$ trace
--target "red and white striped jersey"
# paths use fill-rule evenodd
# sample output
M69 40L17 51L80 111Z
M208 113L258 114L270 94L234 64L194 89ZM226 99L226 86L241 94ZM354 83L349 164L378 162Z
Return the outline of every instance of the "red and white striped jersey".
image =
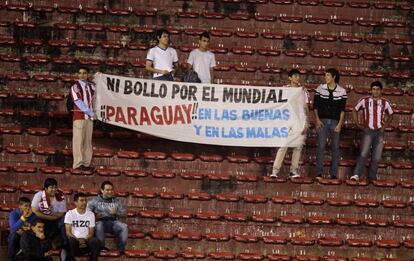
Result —
M389 115L394 114L389 101L383 98L380 98L376 100L371 96L369 96L360 99L356 105L355 108L356 111L363 110L364 120L364 126L374 130L382 128L385 113L386 111Z
M95 91L95 87L93 83L86 81L78 81L71 87L71 91L70 93L72 97L73 101L73 102L77 100L82 100L89 109L93 110L93 96ZM76 104L74 104L74 109L73 120L84 119L88 119L88 115L84 113L78 108Z

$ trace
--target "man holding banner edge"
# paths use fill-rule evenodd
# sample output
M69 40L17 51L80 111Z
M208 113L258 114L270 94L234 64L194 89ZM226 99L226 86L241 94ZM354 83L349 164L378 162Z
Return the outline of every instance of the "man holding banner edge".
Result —
M290 178L297 178L301 176L298 172L300 158L303 145L303 142L302 144L293 148L291 164L289 175ZM287 151L288 147L280 147L277 152L270 177L277 178L284 158ZM296 88L300 87L300 71L296 69L293 69L288 72L288 76L291 83L286 87ZM309 111L307 105L309 102L309 95L306 89L303 88L305 103L304 109L305 109L306 118L308 118ZM304 128L302 132L302 138L304 143L305 136L309 126L307 119Z

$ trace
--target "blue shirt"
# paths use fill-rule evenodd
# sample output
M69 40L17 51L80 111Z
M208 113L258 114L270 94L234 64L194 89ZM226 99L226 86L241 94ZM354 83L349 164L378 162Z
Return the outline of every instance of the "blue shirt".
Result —
M31 226L36 218L36 215L33 213L27 218L25 223L21 218L22 214L19 208L18 208L14 210L9 214L9 218L10 234L11 234L15 233L25 225L28 225L29 223Z

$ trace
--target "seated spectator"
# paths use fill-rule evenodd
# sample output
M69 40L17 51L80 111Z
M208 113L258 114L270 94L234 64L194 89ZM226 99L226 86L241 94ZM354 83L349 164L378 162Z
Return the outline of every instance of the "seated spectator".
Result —
M118 249L122 254L124 251L127 243L128 233L128 229L127 225L119 220L120 217L126 217L127 213L126 209L122 203L114 195L114 188L113 184L109 181L104 181L101 185L101 194L94 198L88 203L88 207L96 216L96 236L100 242L102 247L106 246L105 245L105 233L109 233L113 234L117 237L118 241Z
M25 232L30 230L32 225L36 218L35 214L31 211L30 203L31 203L29 199L25 197L21 197L19 200L19 204L18 208L9 213L9 219L10 233L8 239L8 250L7 259L8 261L15 260L17 254L20 249L20 241L21 235Z
M393 111L389 101L382 97L382 91L383 87L380 81L374 81L371 85L371 96L361 98L353 109L352 116L353 114L353 120L358 127L363 130L363 135L360 147L361 151L354 171L354 175L349 179L358 181L362 175L365 169L366 162L371 150L371 160L368 179L372 181L377 179L377 175L378 163L381 158L384 144L384 128L391 122ZM363 123L360 122L358 115L358 111L362 111L364 116Z
M50 257L51 253L50 251L51 249L51 242L46 238L44 230L45 225L42 220L36 219L33 223L31 229L23 233L20 240L20 244L22 253L17 260L26 261L50 261L54 260Z
M45 228L45 234L47 239L52 240L57 236L60 236L64 249L67 245L67 239L64 225L63 218L67 210L66 203L63 192L57 188L58 183L55 179L51 178L47 178L44 183L44 190L38 192L34 195L31 206L33 211L39 219L43 221Z
M89 256L89 260L93 261L97 261L99 256L100 248L100 243L97 238L94 237L95 227L95 215L90 210L86 208L87 204L87 199L85 194L81 193L76 193L74 196L74 201L76 208L70 210L66 213L64 222L69 243L68 254L67 261L76 261L75 256L83 255L90 252Z

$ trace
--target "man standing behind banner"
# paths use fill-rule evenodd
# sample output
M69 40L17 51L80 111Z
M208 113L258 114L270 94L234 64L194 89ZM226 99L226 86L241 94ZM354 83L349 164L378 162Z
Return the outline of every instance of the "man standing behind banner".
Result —
M293 69L289 71L288 75L290 82L289 86L285 86L283 87L299 88L303 89L305 101L304 106L305 114L307 117L309 111L307 105L309 102L309 95L306 89L300 86L300 73L298 69ZM289 177L293 179L301 176L298 172L299 164L303 144L293 148ZM288 147L280 147L277 152L270 177L277 178L278 174L283 162L283 160L287 151ZM308 121L306 121L304 128L302 132L302 141L304 142L306 132L308 128Z
M328 136L331 138L331 148L332 158L329 172L330 178L336 179L338 175L339 153L339 138L342 125L344 121L346 101L347 99L347 91L339 85L340 74L336 69L332 68L325 71L325 78L326 84L319 85L314 96L314 109L316 121L316 127L318 135L318 145L316 159L316 163L317 179L322 178L325 147Z
M178 64L178 58L176 50L173 48L169 47L170 41L170 33L165 29L161 29L156 32L156 36L158 43L155 47L151 48L148 53L146 59L146 70L151 73L153 73L153 79L155 80L174 81L173 75Z
M213 83L214 79L214 68L216 65L215 55L210 51L208 49L210 42L210 36L208 32L204 32L200 35L199 42L199 48L195 49L191 51L187 61L189 65L188 69L194 69L202 83Z
M91 170L94 168L90 165L92 158L92 143L93 121L97 120L97 116L93 109L93 97L95 90L94 84L88 81L88 75L89 71L88 68L80 67L78 73L79 80L71 87L70 94L74 103L73 118L73 143L72 147L73 153L73 169L87 170Z

